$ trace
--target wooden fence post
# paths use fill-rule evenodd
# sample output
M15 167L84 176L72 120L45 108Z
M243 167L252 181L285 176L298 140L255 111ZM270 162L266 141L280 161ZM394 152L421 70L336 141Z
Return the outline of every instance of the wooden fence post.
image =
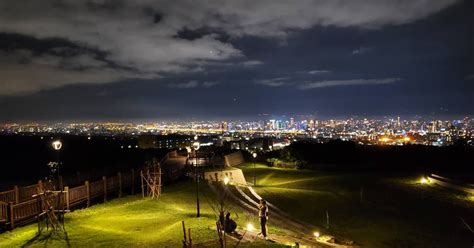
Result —
M87 207L91 206L90 205L90 190L89 181L85 181L86 190L87 196Z
M18 204L19 202L19 189L17 185L14 186L15 199L15 203Z
M104 202L108 201L107 200L107 179L104 175L102 178L103 179L104 195Z
M131 194L134 195L135 187L135 172L133 168L131 170Z
M69 187L67 186L64 187L65 194L65 198L67 210L70 210L69 194Z
M43 192L44 190L44 186L42 180L40 180L39 179L37 188L38 190L37 189L38 193L37 191L38 194Z
M8 204L8 216L10 223L10 229L14 229L14 211L13 204L14 203L10 202Z
M118 177L118 181L119 187L118 196L119 198L122 197L122 179L121 172L119 172L117 173Z

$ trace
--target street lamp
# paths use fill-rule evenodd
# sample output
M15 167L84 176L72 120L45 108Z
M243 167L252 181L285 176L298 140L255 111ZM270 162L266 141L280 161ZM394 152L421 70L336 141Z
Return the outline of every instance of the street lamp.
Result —
M198 161L197 152L198 151L200 147L200 143L197 140L197 135L196 137L195 135L194 140L196 140L192 145L192 147L195 152L195 157L196 161L194 169L195 170L196 184L196 201L197 213L197 217L200 217L200 213L199 194L199 177L197 169L197 165Z
M59 169L60 165L59 158L59 151L60 151L62 147L62 142L60 140L56 140L51 143L52 147L56 152L56 170L57 174L58 188L61 189L62 187L60 180L60 174Z
M255 160L257 156L257 153L255 152L252 153L253 159L254 170L253 177L253 183L255 187L256 185L256 165Z

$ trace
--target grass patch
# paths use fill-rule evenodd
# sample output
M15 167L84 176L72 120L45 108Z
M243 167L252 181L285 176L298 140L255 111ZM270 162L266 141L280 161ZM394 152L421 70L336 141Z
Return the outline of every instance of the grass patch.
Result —
M470 196L466 196L461 193L447 190L433 185L420 185L418 175L401 175L374 173L343 173L274 168L257 165L254 171L253 163L241 166L248 181L252 181L254 172L257 178L257 193L294 217L321 227L326 227L326 210L330 218L329 232L349 238L367 247L471 247L474 243L474 238L462 223L461 216L474 226L474 209ZM363 196L361 201L361 188L363 188Z
M98 204L86 209L77 210L66 215L66 226L67 234L63 233L51 235L47 233L37 236L37 224L31 224L0 235L0 247L84 247L182 247L182 232L181 221L184 220L187 228L192 228L193 243L200 243L202 247L215 247L217 243L217 235L214 229L216 217L208 202L214 195L205 185L201 183L201 218L196 218L195 192L194 183L190 182L181 182L174 185L165 187L161 199L144 199L138 195L115 199L104 204ZM233 217L237 219L239 226L243 226L248 222L253 222L256 227L258 222L255 217L247 215L239 209L234 209ZM279 245L257 240L254 244L242 243L241 247L253 247L270 246L279 247Z

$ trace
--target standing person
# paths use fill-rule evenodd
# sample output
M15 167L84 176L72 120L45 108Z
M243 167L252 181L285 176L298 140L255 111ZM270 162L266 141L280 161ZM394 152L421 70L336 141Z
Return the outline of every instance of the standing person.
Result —
M261 229L261 233L266 240L267 238L267 228L266 224L268 219L268 209L266 201L262 199L260 199L260 203L258 207L259 209L259 214Z

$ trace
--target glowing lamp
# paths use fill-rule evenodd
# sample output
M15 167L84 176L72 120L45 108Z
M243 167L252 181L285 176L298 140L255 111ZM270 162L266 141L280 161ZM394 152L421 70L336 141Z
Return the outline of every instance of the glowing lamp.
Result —
M253 224L249 223L247 225L247 230L249 231L253 231L254 229L254 228Z
M318 232L314 232L313 235L317 238L321 237L320 236L320 233Z
M196 143L195 141L192 145L194 150L199 150L200 146L200 143L196 141Z
M225 177L224 179L224 183L226 186L229 182L231 180L227 177Z
M423 184L428 184L429 182L429 180L427 178L423 177L422 179L421 177L420 183Z
M252 154L253 158L256 158L257 157L257 153L255 152Z
M57 141L53 141L52 144L53 149L59 151L62 147L62 142L59 140L55 140Z

